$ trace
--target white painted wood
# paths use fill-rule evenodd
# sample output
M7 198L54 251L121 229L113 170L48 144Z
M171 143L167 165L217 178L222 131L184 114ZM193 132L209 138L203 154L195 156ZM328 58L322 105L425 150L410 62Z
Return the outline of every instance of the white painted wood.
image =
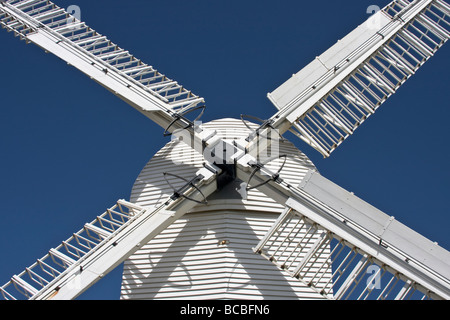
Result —
M247 199L243 200L235 189L239 187L239 181L227 186L223 191L208 198L208 205L197 206L194 210L182 217L125 261L121 294L121 299L297 299L323 299L323 297L275 266L252 250L269 229L283 209L283 205L276 202L255 189L248 192ZM147 164L138 177L132 191L131 201L141 206L150 206L159 204L172 191L163 178L162 172L167 171L187 178L201 166L203 159L201 155L184 144L173 140L160 150ZM281 173L282 177L294 185L298 185L310 169L314 169L312 162L289 142L280 143L280 154L290 154ZM244 139L250 132L239 119L221 119L202 125L207 129L215 129L220 138ZM274 171L278 170L281 160L268 164ZM172 184L177 185L175 179Z
M426 0L418 1L407 0L400 2L394 1L371 17L357 28L272 92L267 95L279 111L271 119L271 126L283 133L289 129L305 142L327 157L390 97L408 79L449 39L448 10L435 0Z
M319 234L324 230L338 241L344 240L349 248L353 248L360 254L370 256L374 263L383 268L390 269L390 274L402 277L408 284L432 299L449 299L450 295L449 286L449 271L450 253L446 250L398 222L393 218L373 207L316 173L312 173L305 177L298 188L283 181L271 181L260 188L267 194L283 194L288 198L285 202L287 209L291 208L301 219L305 217L318 226L315 232ZM302 244L292 243L302 238L288 234L277 235L285 229L276 230L280 224L278 220L275 228L271 229L277 241L283 241L287 239L285 247L291 245L291 252L296 251L300 254L310 250ZM261 250L264 243L262 242L256 246L256 250L281 267L289 271L291 260L290 256L286 259L285 251L275 256L276 250L269 249ZM237 177L244 179L249 176L248 165L244 162L238 162L237 169ZM272 174L263 167L254 177L256 185ZM335 250L327 245L326 250ZM334 297L333 293L327 292L329 296ZM295 276L296 269L291 272ZM337 282L333 276L333 283ZM263 176L262 171L267 171ZM304 280L303 274L300 280ZM341 298L338 294L335 298Z
M366 21L335 44L305 67L295 74L289 79L275 90L269 94L269 98L279 110L283 109L293 100L307 89L313 86L321 77L325 76L328 71L333 70L333 68L344 60L352 53L376 34L392 20L386 17L381 10L374 16L379 22L379 28L373 28Z

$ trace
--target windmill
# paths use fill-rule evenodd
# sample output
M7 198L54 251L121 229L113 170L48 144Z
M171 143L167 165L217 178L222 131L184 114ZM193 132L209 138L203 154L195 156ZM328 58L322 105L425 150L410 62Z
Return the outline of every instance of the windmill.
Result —
M41 40L45 42L46 41L39 36L33 36L37 29L33 28L38 28L43 30L38 30L37 34L43 33L47 30L45 26L38 26L30 25L21 23L24 22L30 23L34 21L25 17L14 9L14 6L20 6L21 4L25 7L28 5L33 6L33 2L35 6L36 4L43 1L7 1L4 5L2 12L6 12L8 16L4 18L6 19L6 26L18 33L18 35L23 36L27 40L38 43L50 52L54 49L56 54L61 54L60 57L67 58L66 53L60 52L60 47L66 45L64 39L60 39L54 42L59 46L55 46L52 44L40 42ZM290 177L284 177L283 174L285 174L289 168L290 163L288 161L293 159L287 159L286 162L287 165L283 165L278 159L278 164L271 162L264 166L258 166L258 164L251 164L255 167L247 166L250 171L241 170L237 170L237 176L243 181L251 181L250 185L256 181L265 182L265 184L260 186L263 188L269 188L265 191L275 197L277 196L272 192L279 193L283 193L282 187L279 183L283 184L283 181L288 181ZM322 205L325 203L331 206L331 203L326 203L327 199L321 198L322 194L316 194L313 189L308 189L314 187L321 187L326 188L326 190L332 190L332 195L335 192L342 191L339 189L333 189L337 186L335 186L326 180L320 180L321 176L314 174L314 169L312 165L307 162L303 161L302 164L307 168L311 169L313 171L306 170L304 175L299 183L303 182L308 181L308 184L306 184L299 190L295 189L296 194L290 194L289 196L290 200L287 203L284 198L281 202L288 205L287 210L283 211L286 215L281 215L281 217L278 225L281 225L284 229L283 219L289 217L289 213L290 214L301 211L304 215L308 208L299 209L300 204L296 202L298 196L297 192L305 196L302 192L306 192L314 197L319 198ZM406 22L406 16L415 21L417 15L421 15L424 9L425 11L427 5L430 5L434 8L431 10L438 10L435 7L443 13L448 13L448 6L445 2L441 1L432 1L433 3L425 1L414 2L406 1L398 1L389 6L385 8L385 13L391 14L391 15L396 17L395 21L399 26ZM316 251L308 251L311 249L310 245L317 249L325 250L334 248L330 243L326 242L316 242L323 238L324 241L328 240L332 241L328 237L329 235L325 232L325 235L322 231L329 231L334 227L336 227L335 224L331 224L330 226L326 225L321 224L317 221L320 217L313 218L310 216L307 217L308 221L304 225L313 225L319 223L319 226L315 225L313 229L315 231L311 233L312 238L312 243L307 243L309 244L303 248L309 249L306 251L302 251L298 254L300 258L304 258L305 256L311 258L308 255L309 252L313 257ZM286 106L280 105L285 97L285 96L276 94L284 89L289 88L288 92L289 91L295 96L291 101L295 101L300 93L296 91L298 90L300 91L299 87L304 86L301 91L302 94L305 93L304 90L320 90L320 86L316 86L312 83L310 88L308 83L300 83L299 86L290 86L288 82L287 84L281 87L271 95L272 99L275 103L279 105L281 113L286 112L290 108L294 113L291 117L291 119L297 118L296 112L300 112L297 105ZM304 126L311 126L311 123L306 124L301 121L295 125L301 131L297 133L301 138L327 156L331 150L326 148L326 141L319 139L328 139L323 137L308 136L308 133L306 131L308 127L305 128ZM192 125L191 127L181 131L185 133L189 134L185 137L188 141L191 137L194 147L195 145L203 147L203 142L207 142L208 140L213 139L210 144L214 146L220 143L220 139L216 139L220 134L211 134L211 137L207 134L198 132L198 128L193 129ZM434 26L433 22L428 21L429 18L421 16L417 18L417 19L423 22L414 22L417 23L422 23L430 28L428 35L433 34L438 38L433 38L440 46L448 37L448 31L445 30L445 20L439 22L441 26ZM368 81L370 82L365 82L366 86L372 89L378 87L378 90L389 90L389 83L385 82L383 77L377 74L378 73L376 69L373 69L369 66L365 66L366 72L370 72L364 75L366 80L359 80L362 81ZM349 119L342 118L339 116L333 115L333 112L326 108L332 108L329 106L323 107L322 105L321 108L325 108L326 111L322 111L322 115L331 128L334 124L334 130L337 132L348 130L352 131L351 128L348 128L346 122ZM33 16L37 16L43 19L48 19L49 16L56 17L60 17L57 15L64 15L66 20L58 22L61 24L57 25L62 27L62 29L55 29L60 31L64 29L64 22L66 25L68 20L63 10L49 5L49 7L34 10L32 7L33 12ZM68 259L68 256L63 254L57 250L53 250L50 254L50 258L55 259L61 259L57 260L66 267L70 265L72 269L68 268L66 269L68 270L70 269L80 275L83 274L83 276L89 273L89 269L83 268L85 270L80 270L80 264L77 265L78 268L76 270L72 267L77 263L73 258ZM186 120L177 118L177 116L173 117L169 117L163 114L162 118L157 115L155 121L162 125L165 129L169 128L170 130L179 129L184 129L186 126ZM259 136L252 135L252 131L258 128L259 126L249 125L252 130L241 124L243 134L251 135L252 139L256 139L259 143L260 142L265 139L265 143L271 143L276 141L276 136L271 140L266 139L267 135L265 131L269 128L268 125L274 125L267 122L263 122L265 123L258 129ZM291 270L284 265L277 265L280 267L286 269L284 272L290 273L301 282L308 281L307 286L312 280L307 278L302 272L306 266L308 266L309 259L304 259L300 261L300 264L297 264L298 261L294 261L293 265L295 269ZM407 62L410 64L404 63L401 57L398 57L398 52L391 52L392 49L384 48L387 52L387 56L384 56L385 62L394 61L400 70L396 70L400 72L408 69L412 63L412 61ZM274 232L268 233L264 240L270 240L267 242L262 242L256 246L256 251L264 254L269 255L269 259L279 263L282 260L275 256L270 256L271 249L266 247L268 243L270 242L271 238L278 230L279 229L275 228L270 230ZM423 40L418 40L414 38L414 33L412 36L406 31L404 37L411 37L409 40L403 39L412 45L412 48L418 47L416 49L419 56L427 52L427 47L420 41L424 41L427 46L431 44L424 38L420 38ZM37 294L36 290L27 286L28 282L24 282L20 276L15 276L11 281L9 287L18 287L25 291L29 296L30 293ZM222 171L229 172L231 166L221 166L220 161L216 161L220 168L216 168L213 166L207 166L202 169L202 176L207 176L212 174L215 175L220 171L217 169L221 169ZM405 292L409 293L412 288L416 288L417 285L416 282L421 284L415 280L411 281L411 279L407 278L394 278L393 282L394 281L406 282L405 283ZM390 218L385 221L381 229L384 232L381 234L387 235L391 231L393 232L397 230L392 227L396 225L396 221ZM386 250L389 254L389 250L393 248L390 243L384 239L378 233L377 245L376 243L378 249L383 248L382 250ZM185 110L193 109L196 108L195 103L202 100L195 96L189 96L186 101L182 101L182 103L189 103L189 105L180 105L187 108ZM100 237L101 241L104 237L109 239L107 231L102 231L97 229L91 224L84 226L96 235ZM210 181L205 187L204 191L199 184L198 186L196 181L192 183L194 183L200 190L196 189L190 185L191 187L186 191L195 193L201 190L204 196L211 191L207 186L210 186ZM112 72L107 69L101 69L99 74L98 71L100 70L95 71L98 73L93 77L98 80L99 82L101 78L109 78ZM177 178L172 176L167 179L169 181L164 182L168 189L170 194L170 191L178 190L178 186L179 187L183 185L183 179L175 179L177 185L173 189L169 188L171 178ZM349 70L350 67L342 67L337 65L333 65L333 77L340 75L342 76L345 69ZM60 284L52 288L49 294L55 297L58 297L58 295L63 293L64 286L62 286ZM182 205L188 207L181 207L180 212L186 210L190 210L189 206L195 204L196 202L189 200L185 201L181 201L182 196L181 198L173 199L173 200L184 203L186 203ZM319 287L319 286L315 284L311 287L313 287L313 291L317 294L325 297L329 297L330 293L323 293L324 288ZM362 223L363 227L368 227L364 223L364 221L358 221L357 217L347 217L347 219L345 215L342 221L343 224L344 220L346 225L349 222ZM393 268L393 261L390 260L389 257L382 257L387 260L383 260L384 264L388 260L390 261L386 264L387 266L389 270L382 268L380 272L391 272L392 274L392 269L389 268ZM125 206L130 206L132 210L137 210L137 213L133 213L137 216L140 211L145 209L139 206L136 207L131 204L123 202L124 203L118 203ZM413 256L418 252L409 252L405 249L402 253L407 255L412 253L413 257L408 256L403 260L407 259L409 261L416 261L417 256ZM383 32L381 32L377 35L384 40L388 41L389 38L388 33L382 33L387 30L383 29ZM113 60L115 54L121 54L117 52L103 52L101 49L100 52L95 52L100 55L104 54L106 55L112 54ZM78 283L77 281L73 282L69 282L68 286L72 286L71 290L73 293L73 287L77 287L77 285L81 285L83 283ZM444 259L446 252L440 257L443 260L431 265L437 268L436 264L448 262ZM435 297L436 292L433 289L431 294L428 292L429 288L425 290L421 287L422 290L428 295ZM366 260L361 257L359 255L357 259L360 263L366 267ZM344 59L341 60L347 63L356 63L351 58L347 58L346 54ZM351 89L346 88L340 90L350 90L343 93L348 95L347 97L351 98L352 87ZM335 288L333 289L336 291L335 294L345 294L346 292L343 287L340 291ZM304 217L297 214L293 218L294 220L303 221ZM206 123L202 132L208 132L208 130L214 131L214 127L208 129ZM357 200L353 200L359 204L352 203L357 206L357 209L361 209L360 206L366 206L362 204ZM266 175L261 173L268 169L266 168L271 167L275 171L271 173L265 171ZM275 174L280 168L284 169L280 171L280 175L283 179L282 180L278 179L277 175ZM364 101L360 101L356 100L355 103L361 107L365 106L364 105ZM129 84L127 83L125 87L128 89L134 89L133 83ZM90 42L92 39L85 38L83 39L79 39L78 43L86 41ZM290 82L299 80L298 78L304 79L304 78L308 79L308 77L294 77ZM146 68L147 66L142 65L136 66L138 65L131 66L130 64L130 69L134 67L135 68L140 68L138 67ZM314 64L310 69L316 71L320 73L320 64L318 68L316 68L314 68ZM448 293L448 276L446 285L444 280L444 293L446 289ZM120 247L120 242L116 242L114 241L110 243L117 244L113 246L115 248ZM204 201L203 196L197 194L195 195L200 197L195 199L196 200ZM343 233L347 234L353 230L341 230L339 234ZM228 125L232 124L230 125L237 128L238 124L234 123L230 120ZM330 271L328 268L326 272L322 272L321 274L328 274L333 272L332 267ZM333 147L333 144L337 144L341 142L339 138L330 145ZM354 271L356 274L357 270L353 265L350 271L350 268L348 272ZM246 150L247 152L247 156L252 154L251 151L251 147ZM279 124L281 128L285 126L287 122L283 122ZM120 96L122 88L117 88L121 90L115 90ZM5 292L8 292L5 286L2 292L7 296ZM331 86L328 90L321 88L328 92L335 87ZM394 28L394 23L390 23L388 27ZM76 66L76 61L70 61L71 64ZM215 123L216 126L223 125L227 126L225 124ZM329 135L324 128L322 132ZM349 277L349 282L346 284L352 284L352 282L350 281L351 277ZM180 195L181 193L180 191L173 193ZM234 148L225 148L228 150L234 150ZM227 175L221 175L221 177L227 178ZM324 252L323 256L327 256L329 254ZM429 57L426 54L423 58L424 59ZM431 251L439 249L433 247ZM193 143L197 141L202 143L197 144ZM422 248L425 246L419 245L418 248ZM318 63L319 62L315 61L316 67L317 67ZM386 76L392 81L393 81L390 76ZM419 276L415 274L411 277L416 277ZM151 117L155 117L155 115L151 113ZM323 207L321 210L317 209L318 211L325 210ZM393 259L398 263L400 263L397 260L391 257ZM70 29L74 27L73 25L70 25ZM126 96L127 100L132 98ZM200 135L200 139L197 139L199 133ZM377 216L376 212L371 214ZM391 65L392 70L396 69ZM354 94L353 99L358 95ZM441 42L437 41L437 39L441 39ZM94 77L98 74L98 79ZM341 212L335 213L333 214L341 214ZM91 48L92 50L96 50L96 48ZM178 102L173 104L176 104L178 108ZM237 169L243 169L238 166ZM351 211L347 211L343 214L350 212ZM404 293L402 290L399 294ZM375 35L375 31L381 31L378 30L373 31ZM342 95L342 91L338 94ZM139 99L139 97L135 97L135 99ZM239 149L239 145L235 147ZM264 176L268 176L265 180ZM416 239L416 235L412 238ZM398 243L394 243L394 247ZM19 24L18 21L23 21ZM399 30L394 31L399 33ZM396 89L395 87L390 90L392 90ZM303 101L301 106L304 106ZM344 204L349 205L349 202ZM336 241L336 238L331 239ZM364 256L367 252L361 255ZM296 123L295 120L291 122ZM436 285L432 280L434 286ZM422 27L418 27L423 29L423 24ZM335 57L340 55L336 54ZM313 246L317 243L316 247ZM318 61L321 63L324 61ZM129 69L124 71L130 71ZM315 100L319 102L319 99ZM274 119L280 119L279 117ZM247 133L246 130L250 130ZM233 134L239 134L234 132ZM307 173L307 177L309 178L305 178ZM189 198L193 198L190 195ZM406 267L407 269L412 267ZM434 269L433 272L437 272ZM408 273L405 270L404 273ZM356 46L354 43L351 44ZM48 296L43 295L47 298ZM25 21L20 19L25 19ZM29 27L28 29L25 25ZM395 57L398 61L394 59ZM95 67L95 65L90 65ZM138 69L133 69L136 71ZM332 78L336 80L337 82L336 78ZM345 85L348 87L348 84ZM141 106L141 103L138 104ZM277 128L277 125L274 126ZM358 45L358 49L360 48ZM378 103L382 101L378 101ZM241 157L245 157L245 155ZM185 194L186 196L189 194ZM289 237L286 239L290 239ZM290 248L288 245L288 249ZM70 276L74 276L73 274ZM67 277L65 280L67 281ZM341 289L341 287L337 288ZM366 289L366 287L362 289ZM38 294L42 294L41 292ZM334 223L338 224L337 222ZM45 3L48 4L48 2ZM30 33L30 35L27 34ZM373 37L376 38L376 36ZM49 47L46 46L49 45ZM431 51L434 52L434 50ZM346 60L349 59L349 61ZM355 68L355 66L352 67ZM127 86L130 85L130 87ZM121 97L124 98L124 96ZM153 112L158 113L159 112ZM166 181L165 180L160 181ZM361 225L358 226L361 227ZM335 232L332 233L335 234ZM415 271L420 272L416 270ZM332 188L328 189L327 188Z

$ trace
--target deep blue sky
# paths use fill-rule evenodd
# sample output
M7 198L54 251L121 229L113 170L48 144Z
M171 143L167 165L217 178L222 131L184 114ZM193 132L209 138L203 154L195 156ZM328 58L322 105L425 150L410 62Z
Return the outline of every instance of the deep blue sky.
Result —
M0 30L0 199L1 203L0 238L0 286L32 263L121 198L128 199L134 180L150 157L169 140L162 137L162 129L77 71L53 56ZM171 1L54 0L62 8L74 4L81 8L82 19L92 27L135 55L206 99L207 109L202 121L226 117L238 117L242 112L267 119L276 111L265 96L367 18L366 10L369 5L385 6L388 0L328 1L268 0L251 1L219 0ZM450 156L448 145L450 47L448 43L371 118L327 160L299 140L295 144L312 159L322 174L445 248L450 250L449 221L450 172L448 165ZM118 299L120 293L121 267L80 297L86 299Z

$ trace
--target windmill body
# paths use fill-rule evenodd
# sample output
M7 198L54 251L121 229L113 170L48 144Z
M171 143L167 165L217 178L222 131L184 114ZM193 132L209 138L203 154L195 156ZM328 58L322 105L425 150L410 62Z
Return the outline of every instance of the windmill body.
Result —
M323 297L260 256L255 257L249 254L283 210L283 206L257 190L250 190L247 195L243 181L238 180L229 184L208 199L208 204L198 206L159 235L125 261L121 299L302 299L323 299ZM189 177L203 166L203 156L180 141L174 140L159 151L148 163L138 177L132 191L131 201L143 207L156 206L165 200L173 191L162 176L161 171L172 172L183 177ZM315 168L311 161L289 142L283 142L280 152L291 155L281 174L293 184L300 184L308 171ZM205 123L205 127L217 129L220 136L229 141L244 138L251 132L240 120L227 118ZM325 279L329 279L331 275L329 267L323 271ZM273 170L282 164L282 160L272 163ZM173 185L180 184L182 180L172 177Z
M57 247L50 249L46 255L0 288L3 299L16 299L16 292L32 299L74 299L125 260L122 288L122 299L188 298L211 298L424 299L450 299L450 253L446 250L321 175L309 159L282 136L288 131L327 157L412 76L450 37L450 7L444 0L394 0L269 95L279 112L257 124L241 119L222 119L203 124L199 121L205 109L204 99L136 57L50 1L32 0L12 0L0 2L0 21L2 26L23 40L33 43L71 65L108 90L164 129L164 134L174 138L151 159L136 180L130 201L120 200Z

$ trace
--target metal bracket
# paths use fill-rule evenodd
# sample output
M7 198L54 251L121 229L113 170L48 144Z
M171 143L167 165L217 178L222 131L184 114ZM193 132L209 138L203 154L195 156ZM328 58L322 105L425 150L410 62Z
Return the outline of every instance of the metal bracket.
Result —
M271 140L272 140L272 138L260 134L260 131L265 128L268 127L272 129L274 129L273 125L272 127L273 120L269 119L267 120L263 120L259 118L254 116L241 114L240 116L241 120L246 127L253 132L245 139L249 142L256 136L260 136L266 139ZM251 128L247 123L244 118L247 118L255 120L259 122L261 122L261 124L256 130ZM281 142L285 142L286 140L277 130L278 136L279 134L279 139Z
M173 134L168 130L172 127L173 124L180 120L183 120L188 123L182 130L184 130L190 127L193 127L195 122L199 120L202 116L205 110L206 106L202 105L203 106L198 106L192 109L179 113L177 113L173 115L173 120L164 131L163 136L169 136ZM199 109L203 109L202 110L198 116L192 121L183 116Z
M254 169L250 175L248 180L247 182L246 191L257 188L268 183L268 182L273 181L279 183L282 181L279 176L279 175L281 171L284 167L287 159L287 155L283 154L269 159L264 163L258 163L250 165L255 168ZM249 187L250 182L255 174L259 171L268 163L277 158L284 158L283 164L280 167L276 173L271 176L272 177L268 179L263 182L251 187Z
M383 227L380 233L378 234L379 238L379 244L382 245L383 245L383 235L385 232L389 227L393 220L394 222L395 218L394 216L391 216L384 226Z
M197 182L202 179L203 179L203 176L199 175L195 177L191 180L189 181L186 179L178 175L166 172L163 172L163 174L164 178L169 185L173 190L174 192L172 196L171 197L172 201L182 197L186 199L200 204L207 204L207 201L205 196L202 192L195 184ZM199 201L189 197L184 194L184 193L188 187L194 187L202 196L204 200L203 201ZM179 189L175 189L166 176L169 176L167 175L175 177L186 182L186 184L180 188Z

